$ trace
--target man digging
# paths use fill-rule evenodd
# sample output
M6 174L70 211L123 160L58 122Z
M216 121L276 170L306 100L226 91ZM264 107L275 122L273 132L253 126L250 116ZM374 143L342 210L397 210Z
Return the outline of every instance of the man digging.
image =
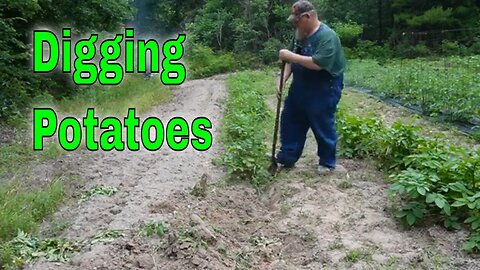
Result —
M321 175L325 175L336 169L346 170L336 163L336 150L337 136L335 124L335 114L343 86L343 73L346 68L346 62L340 40L336 33L318 19L317 13L310 1L298 1L293 5L288 21L292 23L296 29L296 36L291 50L283 49L279 51L279 58L287 63L283 79L285 83L293 72L293 78L281 116L280 138L281 146L275 160L286 168L293 167L300 157L305 144L307 131L311 128L315 136L318 147L319 164L317 172Z

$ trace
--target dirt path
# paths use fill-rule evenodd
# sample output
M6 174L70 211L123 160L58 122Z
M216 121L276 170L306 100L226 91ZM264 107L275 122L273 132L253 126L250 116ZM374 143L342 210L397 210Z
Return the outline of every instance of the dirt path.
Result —
M210 160L218 154L219 144L214 142L214 147L205 153L161 151L154 153L142 151L134 153L94 153L75 158L73 165L87 181L87 188L99 184L117 187L119 191L114 197L98 196L75 207L62 209L57 215L72 219L72 224L60 237L89 242L97 233L107 230L121 230L125 235L112 241L89 244L68 263L37 262L29 269L231 269L479 269L479 261L462 251L461 246L467 235L464 231L449 232L437 225L405 231L391 214L387 198L388 186L385 176L371 162L356 160L339 160L349 173L320 177L315 174L316 144L310 132L303 156L294 169L281 172L270 190L259 197L250 185L227 185L222 179L224 175ZM188 82L175 92L173 102L153 110L152 114L162 119L180 115L190 121L200 115L207 116L214 124L214 139L218 137L218 129L226 92L223 77ZM139 235L140 226L151 220L165 220L169 232L162 237L147 237ZM199 196L192 195L190 189L203 178L209 180Z
M153 109L149 115L159 117L164 123L173 117L180 116L184 118L190 123L197 117L204 116L210 119L213 125L212 132L214 140L212 148L204 152L197 152L190 147L184 152L175 152L165 147L156 152L141 150L137 152L107 152L87 153L81 157L73 157L75 164L71 168L76 168L81 176L87 180L87 188L99 185L111 186L118 188L118 193L114 197L98 196L80 204L74 208L62 209L57 215L73 218L72 224L61 237L83 241L93 237L97 233L106 230L124 230L125 235L124 239L131 239L138 230L139 226L148 221L162 218L161 214L151 213L149 206L158 200L165 198L174 191L190 187L198 181L204 172L214 175L218 173L210 161L218 154L219 143L214 139L218 138L218 128L221 122L222 106L226 97L226 92L223 76L209 79L190 81L182 85L179 89L175 90L173 99L170 103ZM117 269L112 263L120 255L111 252L118 243L114 242L110 244L99 243L91 246L91 250L84 250L73 258L73 265L65 264L39 262L30 269L93 269L105 267L112 269Z

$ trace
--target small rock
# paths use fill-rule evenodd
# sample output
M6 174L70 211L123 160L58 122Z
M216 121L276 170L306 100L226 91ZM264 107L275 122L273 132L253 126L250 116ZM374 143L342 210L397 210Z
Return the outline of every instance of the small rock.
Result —
M203 262L203 260L196 255L191 259L191 263L196 266L198 266L202 264Z
M146 269L153 269L155 266L153 260L151 256L147 254L141 254L143 255L139 255L136 259L136 263L139 268Z
M116 215L120 213L122 211L121 208L114 208L110 210L110 213L114 215Z
M134 249L135 249L135 245L132 243L126 243L125 245L125 249L130 251Z

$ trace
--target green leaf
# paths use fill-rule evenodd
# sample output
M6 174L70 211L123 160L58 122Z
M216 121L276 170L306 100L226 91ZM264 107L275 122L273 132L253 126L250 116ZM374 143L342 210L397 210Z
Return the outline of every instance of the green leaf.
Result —
M413 208L413 213L415 217L420 219L421 218L423 217L423 212L421 208L415 207L417 208Z
M473 249L477 244L473 241L470 241L466 242L463 246L463 248L467 251L472 251Z
M443 198L439 197L438 196L435 200L435 204L436 204L438 208L443 209L443 208L445 204L445 200Z
M451 214L451 209L449 204L447 203L446 203L443 208L443 209L448 216L452 215Z
M456 201L450 206L455 207L460 207L465 205L466 203L458 200Z
M480 227L480 219L477 220L471 224L472 228L472 230L475 230Z
M406 218L408 225L412 226L416 221L416 217L412 214L411 213L407 214Z
M437 197L435 193L429 193L426 197L426 203L431 203L435 201L436 197Z
M426 189L424 187L418 186L417 188L417 192L423 196L425 196L426 192Z
M466 223L470 223L480 218L476 216L472 216L468 218L463 222Z

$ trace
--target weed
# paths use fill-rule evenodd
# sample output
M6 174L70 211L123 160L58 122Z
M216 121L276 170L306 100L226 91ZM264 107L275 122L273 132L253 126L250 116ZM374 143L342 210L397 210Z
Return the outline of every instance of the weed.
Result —
M342 189L347 189L352 187L352 184L350 180L346 179L342 179L338 185L339 188Z
M110 197L116 194L118 190L114 187L106 186L100 185L102 186L96 186L92 188L86 192L81 195L80 202L84 202L90 199L91 197L101 195L109 196Z
M203 240L203 239L195 229L191 228L181 228L178 234L178 238L179 242L189 244L192 248L196 249L201 248L205 248L208 246L207 242Z
M333 226L333 228L338 234L341 230L341 224L338 222L336 222Z
M344 245L342 241L342 238L340 237L336 237L335 240L334 240L328 244L328 248L331 250L333 250L340 249L344 247Z
M93 244L97 243L98 242L109 242L115 240L115 239L124 237L126 235L121 231L123 230L115 230L111 229L113 230L108 230L102 231L96 234L92 239L90 243Z
M346 252L345 260L350 263L355 263L361 260L366 261L368 261L367 262L372 260L372 253L370 249L360 248L358 249L351 249Z
M220 254L226 258L229 258L228 250L225 248L227 247L221 246L217 248L217 250Z
M150 221L150 222L144 225L139 233L143 236L150 237L154 235L156 235L161 238L168 232L168 229L163 221Z
M291 211L292 207L291 203L290 203L287 201L282 201L280 208L280 211L282 215L286 216Z
M252 268L251 261L254 254L254 251L250 250L244 250L239 252L238 252L235 257L236 266L235 269L250 269Z
M23 231L19 230L16 237L0 247L0 262L4 263L3 267L19 267L34 260L42 257L49 261L65 262L69 260L75 252L80 251L80 243L61 239L52 239L40 240L30 234L24 233Z
M125 77L124 81L119 86L93 86L87 89L83 89L80 93L70 98L59 101L52 105L63 112L78 115L84 115L87 108L92 107L96 108L96 114L102 116L124 116L127 109L132 107L136 108L137 112L141 113L146 111L153 106L168 101L171 97L171 91L164 87L159 79L146 80L140 75L131 75Z
M301 238L304 242L309 243L315 243L317 241L317 237L315 231L314 231L310 229L306 229L304 233L302 234Z
M279 242L279 240L277 239L268 239L267 237L263 236L255 236L250 239L250 243L255 247L260 248L265 248L269 246Z

